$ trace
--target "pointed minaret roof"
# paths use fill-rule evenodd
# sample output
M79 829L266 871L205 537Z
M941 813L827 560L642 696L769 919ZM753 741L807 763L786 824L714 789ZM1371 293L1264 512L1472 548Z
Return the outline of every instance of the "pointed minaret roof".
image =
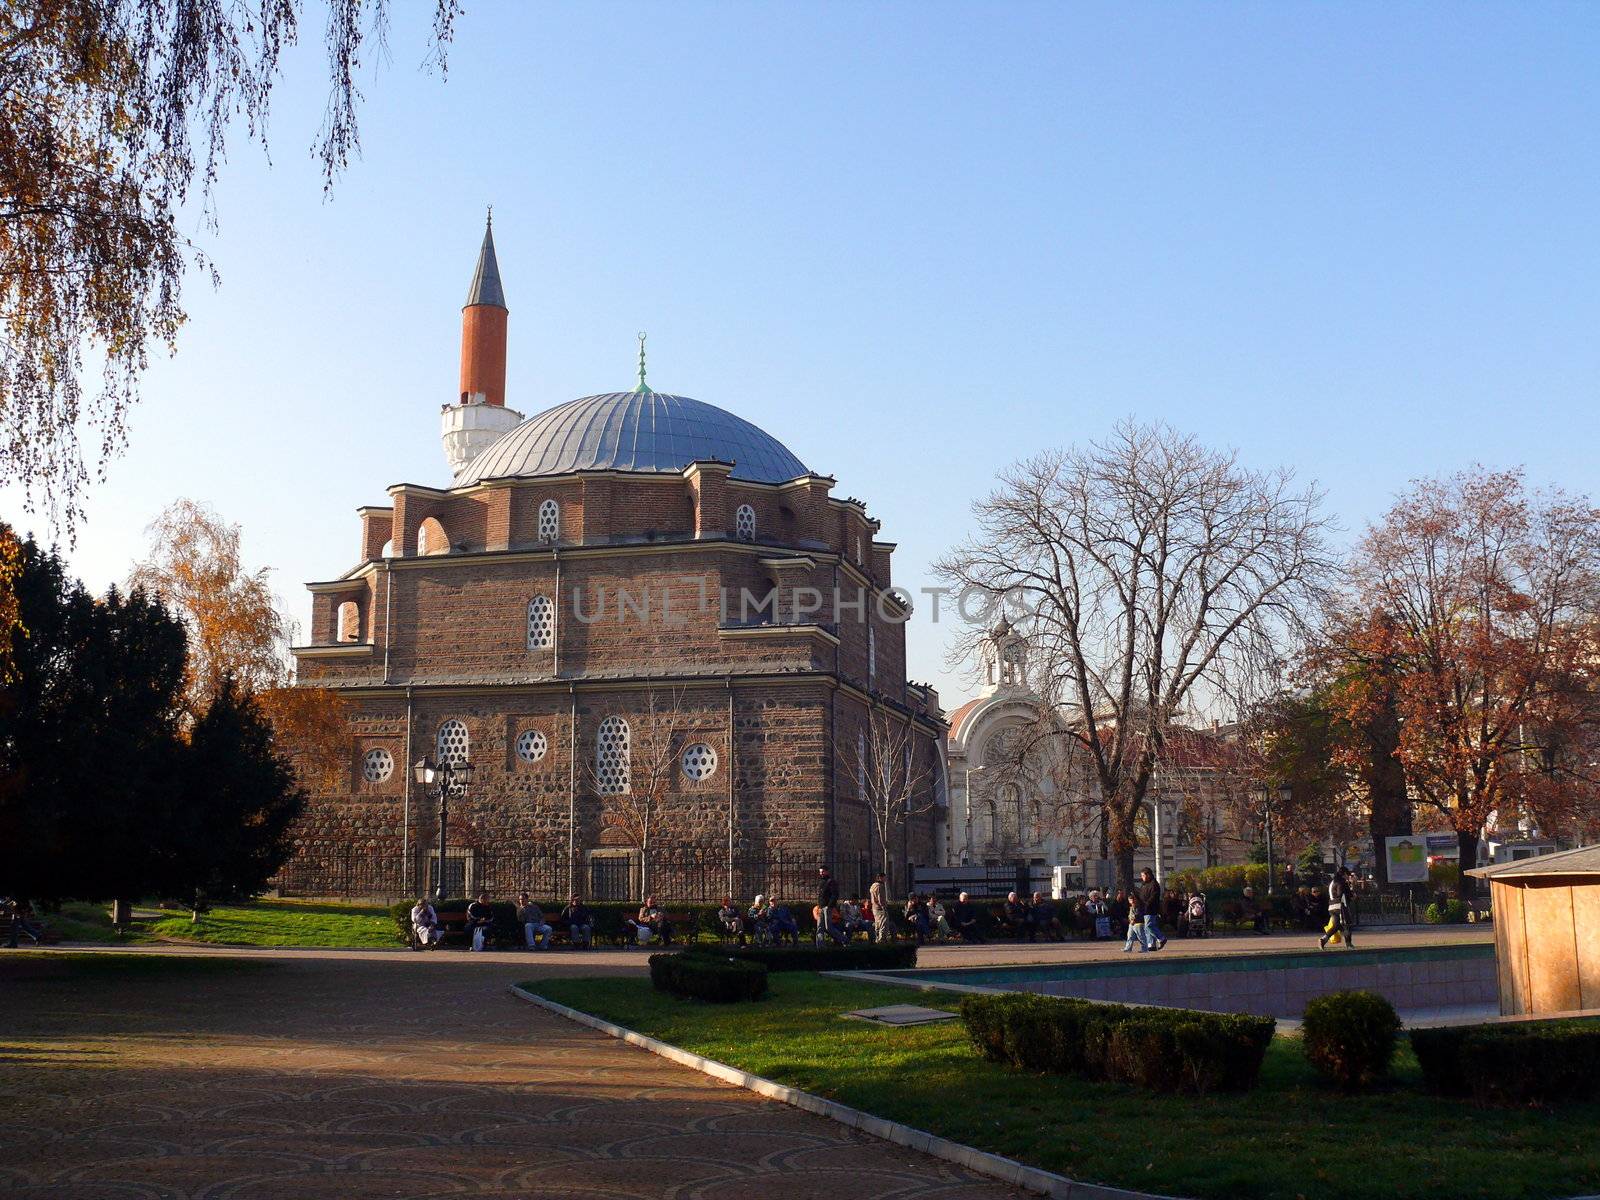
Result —
M489 211L482 247L465 306L483 305L507 308L499 272L492 232L492 206Z

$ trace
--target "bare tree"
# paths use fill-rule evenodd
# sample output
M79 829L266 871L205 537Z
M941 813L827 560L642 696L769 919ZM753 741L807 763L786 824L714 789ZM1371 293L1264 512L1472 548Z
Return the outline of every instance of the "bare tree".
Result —
M1066 741L1087 763L1107 819L1109 845L1122 883L1131 886L1136 819L1175 731L1202 709L1221 716L1242 710L1277 679L1291 642L1321 605L1331 566L1319 491L1296 486L1289 471L1259 472L1242 468L1233 454L1213 451L1167 427L1124 422L1102 443L1039 455L1006 471L996 491L973 507L979 531L939 561L936 569L955 589L1015 613L1017 633L1028 641L1038 691L1050 716L1035 732L1035 740ZM955 651L971 653L980 634L975 630Z
M585 766L591 789L608 803L601 822L622 832L640 853L640 895L649 895L651 843L666 797L671 789L687 727L683 705L685 691L679 688L662 695L653 689L647 693L643 715L629 730L628 767L622 792L613 791L600 764L598 750Z
M845 766L858 783L861 802L867 811L880 848L880 869L891 878L891 836L912 818L930 811L936 803L931 770L917 759L913 718L881 707L869 711L857 744L844 746Z

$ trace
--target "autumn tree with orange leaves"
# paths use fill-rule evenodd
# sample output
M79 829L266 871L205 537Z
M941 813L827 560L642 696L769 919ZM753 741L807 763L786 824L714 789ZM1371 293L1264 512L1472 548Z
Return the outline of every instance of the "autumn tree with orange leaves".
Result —
M332 781L341 770L348 747L344 701L329 689L296 687L286 652L294 627L280 612L265 568L251 572L244 567L239 525L228 523L210 507L188 499L178 499L149 527L151 555L135 567L129 586L161 598L184 622L189 648L185 695L186 717L191 724L206 712L226 681L232 681L267 717L303 783Z
M1399 724L1396 754L1414 799L1441 811L1457 833L1462 867L1475 863L1480 833L1491 819L1506 827L1525 817L1548 829L1594 820L1597 792L1593 749L1599 724L1596 623L1600 607L1600 510L1585 498L1527 489L1520 471L1491 471L1478 467L1452 476L1418 481L1362 539L1352 565L1353 604L1382 618L1342 621L1345 652L1353 658L1394 663L1394 702ZM1345 699L1356 716L1371 698L1352 688Z

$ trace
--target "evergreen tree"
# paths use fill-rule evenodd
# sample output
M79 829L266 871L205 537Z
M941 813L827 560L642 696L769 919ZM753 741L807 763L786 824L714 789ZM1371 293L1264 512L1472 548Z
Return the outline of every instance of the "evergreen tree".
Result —
M249 695L225 678L179 754L179 801L170 832L163 845L165 893L194 899L197 910L210 901L243 898L261 891L292 851L287 831L305 803L305 794L296 786L291 766L275 747L272 726Z
M228 680L184 737L186 640L183 623L158 601L138 591L96 599L68 575L59 557L29 541L23 544L16 591L22 632L16 640L13 673L0 689L0 892L44 900L110 900L152 895L227 898L258 892L287 855L286 830L304 801L286 762L275 749L272 730L253 702Z
M114 592L98 602L67 575L60 559L30 541L24 543L17 590L20 624L12 678L0 691L0 889L43 899L105 899L135 894L147 884L153 864L149 835L163 824L173 764L185 657L183 627L157 604L139 595L124 597Z

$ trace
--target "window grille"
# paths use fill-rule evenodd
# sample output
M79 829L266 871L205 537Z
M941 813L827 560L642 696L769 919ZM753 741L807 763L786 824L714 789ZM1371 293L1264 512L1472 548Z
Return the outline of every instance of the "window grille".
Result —
M541 542L556 542L560 534L560 510L558 502L553 499L546 499L540 505L538 517L538 537Z
M548 749L548 743L545 734L538 730L529 729L522 732L516 741L516 751L518 758L527 763L537 763L545 757Z
M363 758L362 774L365 780L371 783L380 783L388 779L392 773L394 765L393 757L389 750L381 748L375 748L367 751Z
M718 764L718 756L713 748L703 743L696 743L689 746L683 754L682 763L684 774L691 780L699 781L710 777L715 771Z
M555 633L555 615L554 604L548 596L539 595L530 600L527 607L527 620L526 641L528 649L533 650L549 648L554 645Z
M629 725L620 717L612 716L604 719L599 726L596 750L596 772L598 788L601 795L618 795L627 793L630 789L631 746Z

